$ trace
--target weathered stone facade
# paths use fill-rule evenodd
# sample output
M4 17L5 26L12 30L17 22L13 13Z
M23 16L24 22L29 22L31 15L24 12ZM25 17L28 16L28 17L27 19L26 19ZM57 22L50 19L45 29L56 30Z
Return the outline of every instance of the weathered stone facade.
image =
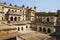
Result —
M57 35L59 30L60 32L59 28L60 30L59 25L60 27L59 19L60 21L59 17L60 19L60 10L57 10L57 12L37 12L36 15L36 25L37 31L44 33L51 34L56 33Z
M22 32L25 32L27 29L30 29L32 22L34 23L35 20L36 7L32 8L27 7L25 8L25 6L23 5L21 7L16 5L14 6L11 3L10 5L7 5L5 2L4 3L0 3L0 22L1 24L6 24L4 27L7 25L10 25L11 27L13 27L13 24L15 26L16 30L18 33L22 33L23 34ZM14 28L10 30L14 30ZM14 37L16 37L15 35ZM12 26L11 25L12 25ZM9 30L9 29L8 29ZM8 32L9 32L9 31ZM12 35L12 34L11 34ZM18 36L17 37L18 37ZM8 38L7 39L8 39Z
M36 7L32 8L27 7L25 8L25 6L23 5L22 6L18 6L16 5L14 6L11 4L10 5L7 5L5 2L4 3L0 3L0 27L2 28L0 29L1 32L0 35L4 36L4 37L2 37L0 36L0 39L3 40L7 39L8 40L8 39L13 37L13 39L16 38L16 40L20 40L21 39L20 34L25 34L28 33L28 30L29 30L31 29L35 31L37 31L42 33L45 33L49 35L52 35L54 32L55 34L59 34L60 35L60 10L58 10L57 12L36 12ZM26 40L22 38L22 40ZM28 35L31 35L32 33ZM5 34L3 35L3 34ZM4 38L2 39L2 38ZM42 39L44 39L42 38ZM2 27L3 26L3 27ZM11 35L11 36L10 36ZM32 35L33 36L33 35ZM37 36L36 36L37 37ZM34 37L33 37L34 38ZM40 38L40 37L39 37Z

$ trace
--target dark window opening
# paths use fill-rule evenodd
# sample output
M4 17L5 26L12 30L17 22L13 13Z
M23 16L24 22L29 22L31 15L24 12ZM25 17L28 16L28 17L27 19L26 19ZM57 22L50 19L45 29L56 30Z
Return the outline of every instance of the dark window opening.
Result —
M8 9L8 13L10 10L11 9Z
M46 28L43 28L43 32L46 32Z
M13 21L13 17L11 17L10 20Z
M51 30L49 28L47 29L48 33L51 33Z
M13 13L13 10L12 11Z
M20 28L18 26L18 31L20 31Z
M20 21L20 17L18 17L18 21Z
M47 18L47 22L49 22L49 18Z
M16 18L15 16L14 21L17 21L17 17Z
M40 26L39 30L42 31L42 28Z
M28 28L28 26L25 27Z
M3 21L3 16L2 19Z
M21 30L23 30L23 27L21 27Z

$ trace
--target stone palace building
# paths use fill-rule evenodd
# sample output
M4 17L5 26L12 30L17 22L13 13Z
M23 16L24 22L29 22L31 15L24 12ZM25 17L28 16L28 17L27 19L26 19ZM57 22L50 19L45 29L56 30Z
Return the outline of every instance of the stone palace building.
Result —
M53 36L57 38L57 40L60 40L59 36L60 38L60 10L57 10L57 12L37 12L36 15L36 25L37 31L44 33L53 37Z
M0 39L3 40L13 40L17 38L16 37L18 38L17 39L20 39L16 36L20 35L19 34L19 33L24 34L23 32L25 32L25 31L30 29L34 24L35 19L36 7L32 8L33 7L29 8L27 5L26 9L24 5L20 6L22 7L16 5L14 6L11 4L7 5L5 1L4 3L0 3L0 29L1 27L0 32ZM2 36L3 36L3 37L2 38ZM9 39L9 38L10 38L11 39Z
M24 5L20 6L14 5L14 6L11 4L7 5L5 1L4 3L0 3L0 40L20 40L20 38L23 40L24 40L26 39L22 39L20 36L21 34L28 33L30 29L31 30L35 30L34 31L43 33L48 35L52 35L53 33L53 35L57 34L60 35L60 10L59 10L56 12L36 12L36 8L35 5L32 9L32 7L30 8L27 6L26 8Z

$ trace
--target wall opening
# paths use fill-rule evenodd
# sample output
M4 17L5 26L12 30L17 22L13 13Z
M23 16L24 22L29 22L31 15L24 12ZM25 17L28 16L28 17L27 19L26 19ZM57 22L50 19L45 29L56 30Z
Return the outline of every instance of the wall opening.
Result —
M42 31L42 28L40 26L39 30Z
M51 32L50 28L47 29L48 33L52 33Z
M46 32L46 28L43 28L43 32Z
M18 26L18 31L20 31L20 28Z
M49 18L47 18L47 22L49 22Z
M23 30L23 27L21 27L21 30Z
M11 16L10 21L13 21L13 17L12 18Z
M20 17L18 17L18 21L20 21Z
M28 28L28 26L25 27Z
M3 16L2 19L3 21Z
M17 17L16 18L15 16L14 21L17 21Z

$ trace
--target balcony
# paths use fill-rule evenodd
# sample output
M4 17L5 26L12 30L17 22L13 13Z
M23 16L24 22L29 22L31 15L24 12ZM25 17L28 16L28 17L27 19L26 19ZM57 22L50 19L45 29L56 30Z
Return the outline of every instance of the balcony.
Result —
M11 24L22 24L31 23L31 21L10 21Z
M38 22L37 25L44 26L56 26L54 22Z

